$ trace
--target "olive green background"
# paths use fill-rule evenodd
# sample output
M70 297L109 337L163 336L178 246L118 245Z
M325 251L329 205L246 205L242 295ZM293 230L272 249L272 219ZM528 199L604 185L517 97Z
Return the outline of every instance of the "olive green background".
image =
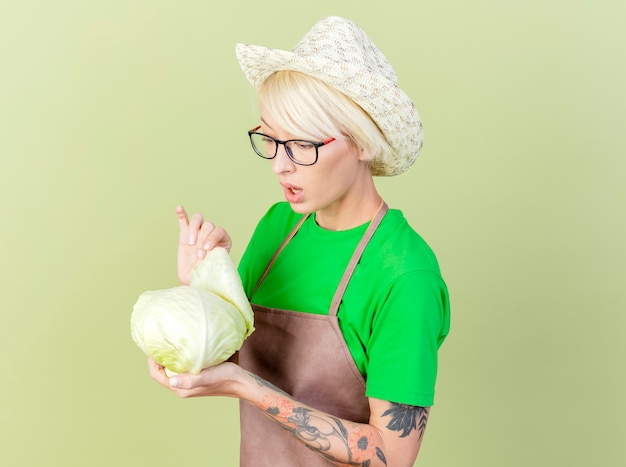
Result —
M236 401L224 398L181 400L150 380L143 355L130 339L128 316L141 291L175 286L176 208L179 203L226 227L234 238L233 257L237 262L259 216L282 194L271 171L248 147L246 131L258 122L254 97L234 58L235 41L290 49L322 15L344 15L360 23L395 66L402 87L415 101L425 124L425 147L414 168L399 177L379 180L379 189L392 207L400 208L437 253L452 295L452 331L442 350L436 401L417 466L625 466L624 339L626 239L624 125L626 67L624 57L626 4L618 0L446 1L405 1L230 2L143 0L1 1L0 6L0 464L6 466L236 466L238 438Z

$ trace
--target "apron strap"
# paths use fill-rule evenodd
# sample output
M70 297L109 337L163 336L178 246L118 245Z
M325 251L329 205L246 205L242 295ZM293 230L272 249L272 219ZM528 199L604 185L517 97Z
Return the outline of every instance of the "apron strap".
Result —
M280 253L291 239L294 237L301 226L311 213L302 216L302 217L295 226L279 247L270 260L263 273L259 279L249 298L250 301L254 295L269 272L269 271L275 260Z
M333 298L331 304L329 311L329 316L336 316L340 304L350 279L368 243L388 210L388 206L383 200L364 235L360 241L344 273ZM302 216L302 217L282 243L272 257L258 281L249 298L250 301L267 275L276 258L295 235L310 214Z
M329 311L329 316L336 316L345 291L352 275L369 241L380 224L384 216L388 210L388 205L383 201L382 201L375 216L372 220L367 230L357 246L340 282L333 298Z

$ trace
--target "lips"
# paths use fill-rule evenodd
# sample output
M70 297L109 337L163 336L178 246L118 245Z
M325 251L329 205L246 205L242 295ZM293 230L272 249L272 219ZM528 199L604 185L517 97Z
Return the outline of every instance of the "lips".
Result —
M302 201L303 195L303 189L293 185L286 183L280 183L283 188L286 200L290 203L297 203Z

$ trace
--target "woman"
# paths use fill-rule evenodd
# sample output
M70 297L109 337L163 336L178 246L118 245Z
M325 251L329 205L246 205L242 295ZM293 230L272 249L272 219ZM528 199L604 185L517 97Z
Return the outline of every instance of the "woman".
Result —
M258 92L262 120L248 133L255 153L268 160L283 189L286 201L273 205L259 223L238 267L244 286L255 312L255 329L234 360L202 371L199 375L166 376L162 367L150 360L151 377L183 397L218 395L241 399L241 465L270 466L411 466L416 459L434 396L438 349L449 330L448 294L433 252L397 210L389 210L375 187L373 175L396 175L410 168L421 149L422 131L418 113L408 97L397 87L395 73L383 55L356 24L343 18L329 17L317 23L291 52L238 44L236 52L243 70ZM188 284L192 268L215 245L231 249L229 234L196 214L189 218L181 206L177 210L180 227L178 272L181 283Z

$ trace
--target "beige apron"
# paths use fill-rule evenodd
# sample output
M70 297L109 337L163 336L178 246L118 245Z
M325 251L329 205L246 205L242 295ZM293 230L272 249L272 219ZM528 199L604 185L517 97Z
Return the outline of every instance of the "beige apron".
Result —
M334 295L328 315L323 315L264 307L252 304L255 314L255 332L247 339L239 353L239 365L270 382L289 394L297 401L335 416L356 422L367 423L370 415L368 399L365 395L365 382L352 358L338 325L337 312L350 278L366 246L388 209L387 205L383 203L357 247ZM241 400L240 405L241 433L240 466L245 467L311 467L332 465L319 454L312 451L258 409ZM295 234L305 220L306 215L295 227L273 256L255 288L257 290L278 255Z

